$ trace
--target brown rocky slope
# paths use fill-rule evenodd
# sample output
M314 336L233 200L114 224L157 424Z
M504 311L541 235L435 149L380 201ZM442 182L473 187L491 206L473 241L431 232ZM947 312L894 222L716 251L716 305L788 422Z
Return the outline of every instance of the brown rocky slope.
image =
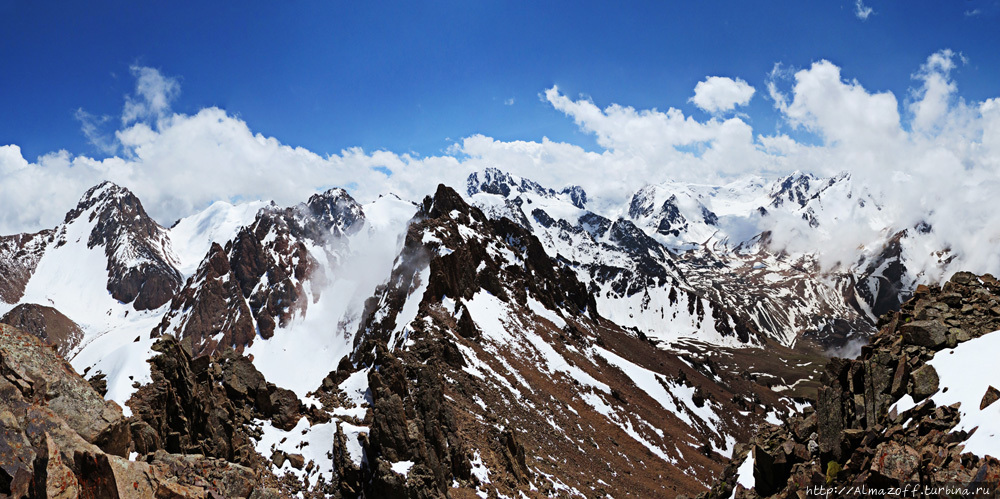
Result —
M882 488L917 486L922 490L944 486L992 485L992 494L1000 493L1000 460L963 452L963 443L971 433L954 429L960 418L959 405L937 406L928 397L938 391L938 374L928 362L935 353L1000 329L1000 283L989 274L980 277L961 271L942 286L919 286L913 298L904 303L899 311L882 316L879 332L856 360L834 358L828 363L816 401L801 414L785 419L782 426L768 426L746 445L741 445L721 480L700 497L767 497L806 497L809 486L834 486L834 496L847 496L852 487ZM740 462L752 458L752 490L737 483ZM917 404L905 412L896 409L893 402L907 395ZM988 390L980 408L991 403Z
M64 358L79 345L84 333L79 326L56 309L51 307L35 304L19 304L1 317L0 322L19 328L34 335L55 348L58 353Z
M343 492L362 490L374 497L473 497L474 493L500 496L671 497L679 493L697 493L720 471L732 438L749 438L754 425L765 417L763 408L783 405L776 393L735 374L719 371L707 374L647 340L602 318L576 274L549 257L536 237L510 219L491 220L449 188L442 186L426 200L408 230L404 247L389 282L372 297L350 361L340 363L347 369L367 369L371 395L370 428L363 444L366 462L360 469L349 464L342 475L363 477ZM405 462L409 467L406 473L395 471Z

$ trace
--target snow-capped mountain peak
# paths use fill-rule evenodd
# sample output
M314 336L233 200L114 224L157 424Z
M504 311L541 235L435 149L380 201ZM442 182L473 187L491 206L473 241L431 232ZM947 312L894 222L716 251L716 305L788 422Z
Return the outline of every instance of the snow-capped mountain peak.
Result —
M467 179L467 194L471 197L478 193L492 194L501 196L505 198L515 197L519 194L531 193L545 198L565 200L578 209L585 209L587 201L587 193L580 187L575 185L569 186L558 192L552 189L544 187L532 180L512 175L495 168L487 168L480 172L473 172Z
M155 309L167 302L181 285L181 276L176 268L177 258L172 252L167 230L147 215L138 198L130 191L111 182L105 181L87 191L76 207L66 215L64 226L80 223L93 224L86 243L88 248L103 247L108 259L108 290L115 299L127 303L132 303L136 310ZM66 243L66 239L58 239L57 246Z

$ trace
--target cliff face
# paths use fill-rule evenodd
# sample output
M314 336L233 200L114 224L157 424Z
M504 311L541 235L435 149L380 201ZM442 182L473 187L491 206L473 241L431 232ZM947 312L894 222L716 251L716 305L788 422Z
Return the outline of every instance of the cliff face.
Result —
M735 497L801 497L809 486L824 485L844 492L851 487L885 488L912 485L924 490L947 486L1000 483L1000 462L996 458L995 422L1000 420L995 364L991 362L971 362L956 369L955 358L979 358L969 352L994 346L1000 329L1000 283L991 276L957 273L941 287L918 286L914 297L903 304L899 311L882 316L879 332L856 360L833 358L826 367L816 401L800 414L784 420L781 426L767 425L751 442L739 448L723 479L701 497L726 497L735 490Z

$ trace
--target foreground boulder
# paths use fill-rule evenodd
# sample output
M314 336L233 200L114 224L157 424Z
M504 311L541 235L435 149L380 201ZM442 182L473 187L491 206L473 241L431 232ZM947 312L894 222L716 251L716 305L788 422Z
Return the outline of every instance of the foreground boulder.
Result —
M120 456L127 456L130 443L129 432L120 407L113 402L106 401L49 346L40 339L17 328L0 325L0 370L13 404L19 397L34 410L49 412L65 423L70 431L80 436L86 443L98 446L105 452ZM30 407L24 404L20 408L27 411Z

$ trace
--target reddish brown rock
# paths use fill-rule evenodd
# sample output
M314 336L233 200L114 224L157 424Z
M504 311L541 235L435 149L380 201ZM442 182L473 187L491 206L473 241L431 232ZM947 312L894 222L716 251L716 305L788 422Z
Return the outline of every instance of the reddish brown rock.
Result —
M288 454L287 459L292 467L299 470L303 469L304 464L304 457L300 454Z
M920 454L910 446L893 441L889 441L882 444L876 449L872 463L871 470L902 483L911 481L915 474L920 463Z
M87 442L100 446L106 451L118 455L127 455L131 439L120 407L113 402L106 401L51 348L36 337L6 325L0 324L0 364L3 372L9 373L7 381L14 381L21 395L40 404L57 415Z
M54 308L35 304L20 304L0 318L0 322L19 328L39 338L46 343L55 347L57 352L64 357L72 350L78 346L83 336L83 332L78 325Z
M109 280L106 287L114 298L125 303L132 303L137 310L155 309L169 301L182 284L181 274L173 267L163 249L169 245L169 238L165 229L148 216L139 200L129 190L109 182L104 182L87 191L75 209L66 214L65 223L72 222L92 210L88 221L94 224L87 243L89 248L102 246L108 259Z

